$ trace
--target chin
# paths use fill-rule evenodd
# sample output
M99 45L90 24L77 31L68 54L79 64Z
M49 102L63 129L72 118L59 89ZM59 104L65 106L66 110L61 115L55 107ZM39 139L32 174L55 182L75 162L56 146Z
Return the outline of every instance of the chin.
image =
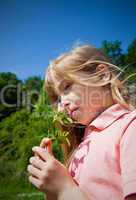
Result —
M87 119L81 120L80 123L84 125L87 125L92 122L95 118L95 116L93 116Z
M94 115L93 116L89 116L87 112L87 114L83 112L81 113L83 114L79 113L79 115L78 115L73 119L75 123L76 124L80 124L84 126L88 125L93 119ZM87 116L88 116L88 118L84 117Z
M87 125L88 123L88 121L81 119L83 120L78 120L78 124L79 123L83 125Z

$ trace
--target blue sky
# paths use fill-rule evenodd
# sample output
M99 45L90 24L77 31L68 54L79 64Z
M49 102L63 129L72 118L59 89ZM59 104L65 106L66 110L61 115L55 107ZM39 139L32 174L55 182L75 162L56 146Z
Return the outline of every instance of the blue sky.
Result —
M134 0L68 0L70 1L62 0L0 0L0 71L5 72L10 71L17 74L20 79L26 79L28 76L39 75L44 78L44 73L49 61L50 60L58 56L59 54L69 50L74 45L79 43L84 44L88 43L98 47L100 47L103 40L113 41L118 40L122 42L122 49L126 52L127 47L136 36L136 30L135 26L136 22L136 1Z

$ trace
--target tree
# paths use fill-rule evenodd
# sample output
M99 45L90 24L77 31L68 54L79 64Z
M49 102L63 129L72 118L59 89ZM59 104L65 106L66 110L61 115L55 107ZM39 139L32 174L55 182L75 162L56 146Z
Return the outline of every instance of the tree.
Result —
M113 42L109 42L105 40L105 41L102 42L102 45L101 50L109 57L110 57L113 63L118 65L122 63L124 59L124 55L122 54L121 43L121 42L117 40Z
M136 64L136 37L129 46L128 46L126 58L126 63L131 63L129 64L134 63Z
M33 77L28 77L25 81L23 86L23 90L25 93L25 99L26 97L25 102L26 100L27 104L26 106L30 108L29 109L31 112L32 110L34 107L34 106L38 100L40 95L40 91L42 87L43 83L43 79L42 81L41 77L37 76L31 76Z
M31 91L29 90L35 90L40 91L41 88L43 84L43 81L40 76L31 76L33 77L29 77L25 80L24 85L24 86L26 89L27 90Z
M18 91L19 85L23 84L22 83L22 81L18 79L16 75L14 73L8 72L7 73L3 72L4 73L0 73L0 120L1 120L6 117L10 115L11 113L16 111L17 109L17 99L20 91Z

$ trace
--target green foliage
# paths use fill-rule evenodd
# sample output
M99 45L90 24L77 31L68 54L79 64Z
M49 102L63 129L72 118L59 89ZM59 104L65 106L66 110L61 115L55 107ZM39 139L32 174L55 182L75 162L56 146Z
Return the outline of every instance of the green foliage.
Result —
M14 73L8 72L4 72L0 73L0 90L6 85L12 84L16 85L16 84L21 82Z
M25 82L20 81L14 73L8 72L2 72L4 73L0 73L0 91L1 95L0 104L0 120L10 115L11 113L16 111L22 108L23 107L29 107L30 112L33 108L33 106L37 101L39 97L40 90L44 81L38 76L29 77Z
M48 101L45 91L44 93L44 88L42 88L38 103L35 106L35 110L32 116L36 118L41 118L44 122L46 121L47 136L53 140L51 141L57 141L58 144L65 143L66 143L69 145L70 145L69 141L67 136L68 136L69 133L67 131L63 131L62 128L62 126L69 126L73 123L72 119L68 118L68 117L65 112L59 112L55 110L53 110L48 102Z
M40 91L41 88L43 84L43 81L40 76L33 76L28 78L27 78L24 83L24 87L28 90L35 90Z
M127 52L128 50L126 57L126 63L135 63L136 64L136 37L128 47L128 49ZM134 66L136 67L136 65Z
M1 95L0 102L0 120L1 120L6 117L10 115L11 113L16 111L17 109L17 105L16 107L17 101L17 86L22 83L21 82L14 73L8 72L2 72L4 73L0 73L0 91Z
M38 100L40 95L40 91L43 84L43 81L40 76L31 76L33 77L28 77L24 82L22 86L22 93L25 94L25 98L22 99L22 103L24 107L28 107L26 108L30 110L28 111L32 111L34 109L34 105L36 104Z
M117 40L113 42L106 41L103 41L101 49L104 53L110 57L112 61L122 69L122 74L121 72L120 78L123 80L127 80L125 81L126 85L131 86L131 84L135 84L136 82L136 40L135 38L129 46L128 45L127 53L122 53L121 44L121 42Z
M113 42L109 42L105 40L105 41L102 42L102 44L101 51L102 49L104 53L111 58L112 62L118 65L119 64L121 64L122 58L123 60L122 54L123 56L121 46L121 42L117 40Z

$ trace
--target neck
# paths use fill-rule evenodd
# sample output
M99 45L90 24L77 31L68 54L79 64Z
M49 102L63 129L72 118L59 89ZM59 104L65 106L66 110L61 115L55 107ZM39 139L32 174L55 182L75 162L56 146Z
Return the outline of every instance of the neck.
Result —
M115 105L115 101L113 99L112 94L110 89L106 89L108 90L105 92L104 91L103 105L103 106L105 109L113 105L114 103Z

